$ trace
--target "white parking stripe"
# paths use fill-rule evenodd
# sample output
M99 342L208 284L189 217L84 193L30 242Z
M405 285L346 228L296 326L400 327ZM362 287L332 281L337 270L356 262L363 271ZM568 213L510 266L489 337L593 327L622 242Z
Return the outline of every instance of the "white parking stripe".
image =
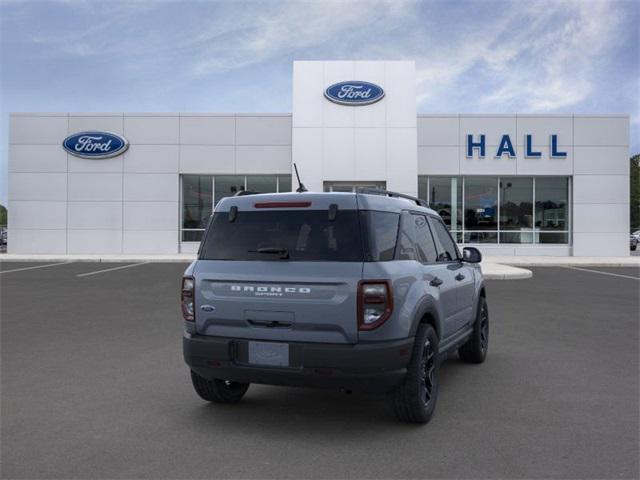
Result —
M583 271L605 275L618 277L632 279L640 281L640 277L636 277L627 275L618 274L596 270L589 269L572 266L568 266L567 268Z
M59 265L63 265L68 264L74 262L61 262L59 263L41 265L16 269L0 271L0 274L10 273L23 271L37 269L50 267Z
M130 264L122 266L106 269L90 272L79 274L75 276L77 277L84 277L98 274L108 272L124 269L138 266L146 264L150 262L142 262L140 263Z

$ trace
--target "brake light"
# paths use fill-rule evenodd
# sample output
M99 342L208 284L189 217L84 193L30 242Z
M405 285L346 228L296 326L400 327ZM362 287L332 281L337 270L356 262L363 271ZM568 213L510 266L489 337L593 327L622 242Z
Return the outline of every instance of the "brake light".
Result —
M358 330L372 330L379 327L382 324L390 317L393 309L393 302L392 289L389 281L385 280L375 280L371 281L360 281L358 285Z
M195 321L194 294L195 285L195 281L193 277L183 277L182 281L181 296L181 308L183 317L185 321Z
M311 201L292 201L290 202L264 202L254 203L254 208L305 208L311 206Z

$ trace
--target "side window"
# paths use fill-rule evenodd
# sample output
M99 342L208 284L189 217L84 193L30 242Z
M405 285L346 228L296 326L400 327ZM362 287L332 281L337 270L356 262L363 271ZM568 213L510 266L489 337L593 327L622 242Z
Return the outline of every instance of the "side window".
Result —
M447 229L440 220L430 217L429 219L429 223L433 232L438 252L438 261L442 261L444 262L456 260L459 258L458 250L456 245Z
M415 260L422 263L433 262L436 258L436 250L432 240L427 221L425 215L413 214L406 212L402 214L401 229L399 239L399 243L398 260Z

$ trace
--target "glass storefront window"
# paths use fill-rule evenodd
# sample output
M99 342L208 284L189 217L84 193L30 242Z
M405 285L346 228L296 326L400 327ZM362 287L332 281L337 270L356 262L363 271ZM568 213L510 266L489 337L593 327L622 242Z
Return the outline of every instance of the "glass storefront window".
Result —
M569 206L570 184L569 177L517 177L471 176L461 177L419 176L418 181L419 197L428 201L431 208L438 212L458 243L535 244L539 243L558 244L568 244L570 240L570 218Z
M535 228L542 230L568 230L568 179L565 177L540 177L536 178L535 197Z
M291 192L291 175L254 175L250 176L238 175L182 175L182 216L181 237L183 242L199 242L205 230L214 206L224 197L232 196L246 189L262 193Z
M233 196L239 192L245 190L245 177L243 176L220 175L214 177L214 184L215 194L214 203L217 204L222 198L226 197Z
M211 176L195 175L183 175L182 180L182 219L183 241L200 241L203 229L205 228L212 211L212 187Z
M258 193L273 193L278 191L277 184L277 176L263 176L246 176L246 182L247 190L252 191Z
M465 177L464 182L464 207L465 211L464 230L487 231L493 231L497 230L497 195L498 177ZM479 241L483 241L484 236L479 236Z

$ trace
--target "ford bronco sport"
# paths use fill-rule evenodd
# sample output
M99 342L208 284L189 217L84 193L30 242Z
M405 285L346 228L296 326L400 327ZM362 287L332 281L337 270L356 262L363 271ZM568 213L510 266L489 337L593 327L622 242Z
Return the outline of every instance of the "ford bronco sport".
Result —
M313 386L386 393L397 418L403 421L425 423L432 417L438 393L439 363L455 349L464 362L482 363L487 355L489 322L484 282L480 268L481 254L476 248L463 248L462 256L440 217L419 199L384 191L373 193L293 193L238 196L221 199L210 221L196 259L187 269L182 281L181 304L185 325L183 349L196 393L208 402L235 403L243 397L251 383L278 385Z

